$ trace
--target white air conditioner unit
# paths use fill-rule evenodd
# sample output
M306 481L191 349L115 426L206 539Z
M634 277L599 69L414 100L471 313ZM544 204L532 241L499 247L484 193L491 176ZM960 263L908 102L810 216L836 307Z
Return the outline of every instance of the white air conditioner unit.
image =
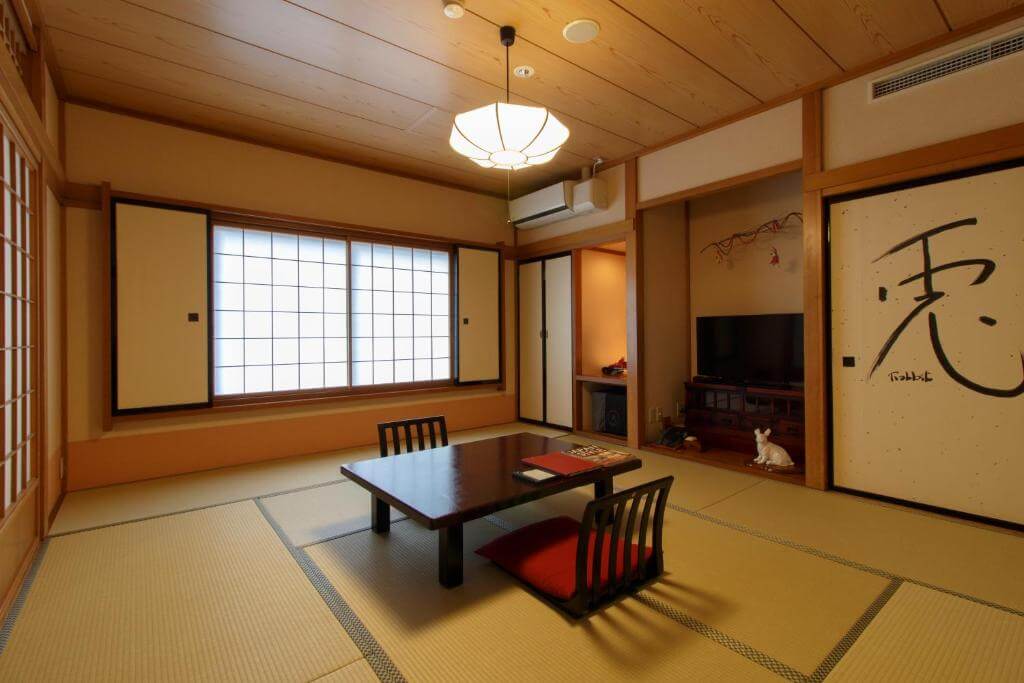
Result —
M509 206L512 223L518 228L533 228L605 208L607 204L604 179L592 178L584 181L564 181L510 201Z

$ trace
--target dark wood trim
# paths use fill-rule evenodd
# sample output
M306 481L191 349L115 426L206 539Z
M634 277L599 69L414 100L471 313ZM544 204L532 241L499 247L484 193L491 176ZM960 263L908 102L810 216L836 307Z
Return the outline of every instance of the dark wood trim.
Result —
M109 201L107 212L109 216L109 286L110 356L110 401L108 406L111 418L120 416L207 408L212 405L213 372L212 301L212 219L210 213L201 209L138 199L129 199L114 195ZM117 263L117 214L116 207L120 204L133 205L186 213L193 213L206 216L207 244L207 334L207 400L202 402L131 408L120 408L118 402Z
M640 202L639 209L643 210L694 199L756 182L763 179L801 170L804 164L802 159L797 159L746 173L690 188Z
M489 192L468 186L413 173L398 171L387 167L354 160L343 155L318 152L312 150L275 143L255 137L232 133L198 124L189 123L173 118L142 112L129 108L112 105L87 98L72 96L65 99L66 103L92 109L213 136L237 142L241 142L309 158L336 163L368 171L474 194L506 200L505 193Z
M948 517L961 519L1007 529L1019 532L1024 532L1024 525L1010 521L964 512L954 509L937 506L844 487L833 486L833 490L867 499L896 504L901 506L924 511Z

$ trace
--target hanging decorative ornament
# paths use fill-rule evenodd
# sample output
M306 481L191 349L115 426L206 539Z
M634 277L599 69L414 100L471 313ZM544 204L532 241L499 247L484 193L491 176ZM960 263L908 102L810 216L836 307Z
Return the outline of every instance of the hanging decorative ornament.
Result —
M773 246L771 249L770 265L774 266L778 266L780 262L780 257L777 248Z
M449 141L454 150L482 167L515 170L546 163L553 159L570 135L568 129L545 108L511 104L509 81L509 49L515 39L515 27L503 26L500 30L500 39L506 50L506 100L456 115Z

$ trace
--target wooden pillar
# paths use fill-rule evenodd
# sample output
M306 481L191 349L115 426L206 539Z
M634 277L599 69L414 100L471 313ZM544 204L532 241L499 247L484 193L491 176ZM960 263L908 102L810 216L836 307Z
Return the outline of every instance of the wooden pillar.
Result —
M828 350L826 340L829 302L827 293L826 264L828 244L821 190L804 191L803 201L804 313L805 399L805 484L822 490L828 488L830 459L829 440ZM803 96L803 172L806 186L807 176L823 171L822 92L816 91Z
M638 211L637 190L637 159L630 159L625 166L625 219L632 224L626 238L626 288L627 362L628 366L627 385L627 442L630 447L639 448L645 440L645 429L643 395L643 361L642 350L643 310L643 272L642 217Z

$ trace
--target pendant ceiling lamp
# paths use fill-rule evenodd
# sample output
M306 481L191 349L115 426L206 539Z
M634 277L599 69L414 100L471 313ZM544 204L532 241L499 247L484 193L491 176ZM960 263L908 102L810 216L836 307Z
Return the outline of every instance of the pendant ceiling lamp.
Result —
M515 170L546 163L554 157L570 135L568 129L545 108L512 104L509 101L509 49L515 39L515 27L503 26L500 30L500 39L506 50L506 101L487 105L455 116L449 143L454 150L482 167Z

